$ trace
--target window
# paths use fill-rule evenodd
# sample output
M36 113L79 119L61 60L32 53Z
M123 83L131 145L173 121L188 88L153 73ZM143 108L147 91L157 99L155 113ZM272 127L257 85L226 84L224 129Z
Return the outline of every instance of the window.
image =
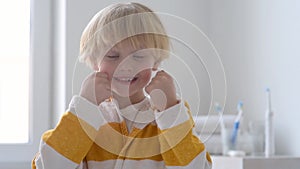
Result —
M0 40L0 130L0 168L30 168L30 162L37 151L42 133L49 128L50 124L50 84L51 49L51 32L50 28L51 18L51 1L27 0L0 1L0 19L1 23Z
M30 5L29 0L13 0L9 1L0 1L0 19L3 25L0 32L1 41L0 42L0 85L0 143L27 143L29 134L28 130L29 118L29 77L29 58L30 16Z

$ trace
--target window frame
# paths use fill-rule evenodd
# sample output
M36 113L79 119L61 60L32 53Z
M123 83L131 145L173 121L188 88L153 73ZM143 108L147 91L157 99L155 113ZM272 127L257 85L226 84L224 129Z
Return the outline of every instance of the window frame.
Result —
M30 0L30 58L29 62L30 66L29 75L30 76L29 83L29 139L28 143L8 144L0 144L0 168L6 167L15 169L29 167L32 159L38 151L40 140L42 133L49 129L51 120L50 112L51 110L51 39L52 41L51 32L51 1Z

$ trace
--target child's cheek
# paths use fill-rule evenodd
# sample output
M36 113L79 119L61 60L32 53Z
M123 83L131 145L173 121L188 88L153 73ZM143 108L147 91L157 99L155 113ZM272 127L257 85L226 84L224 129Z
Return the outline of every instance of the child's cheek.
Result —
M112 66L110 65L105 64L101 64L100 67L100 72L103 72L108 74L109 81L110 80L111 80L113 76L114 70Z
M150 70L144 70L143 73L143 79L147 84L151 79L152 71Z

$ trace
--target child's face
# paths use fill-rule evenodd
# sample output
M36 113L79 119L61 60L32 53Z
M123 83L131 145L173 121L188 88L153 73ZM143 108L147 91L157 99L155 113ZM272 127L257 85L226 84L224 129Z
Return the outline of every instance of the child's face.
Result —
M100 64L100 71L108 74L109 81L111 82L112 91L122 97L128 97L137 96L143 95L143 88L148 84L151 79L152 68L155 66L155 60L151 53L151 49L143 49L141 48L137 49L132 46L127 39L114 47L105 55Z

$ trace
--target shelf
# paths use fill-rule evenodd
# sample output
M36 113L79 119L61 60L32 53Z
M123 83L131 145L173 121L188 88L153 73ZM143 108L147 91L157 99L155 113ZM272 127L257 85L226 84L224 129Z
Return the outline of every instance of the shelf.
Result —
M242 157L236 157L216 156L212 156L213 165L213 169L282 169L286 168L291 169L300 169L300 157L276 156L268 158L264 157L254 157L250 156Z

